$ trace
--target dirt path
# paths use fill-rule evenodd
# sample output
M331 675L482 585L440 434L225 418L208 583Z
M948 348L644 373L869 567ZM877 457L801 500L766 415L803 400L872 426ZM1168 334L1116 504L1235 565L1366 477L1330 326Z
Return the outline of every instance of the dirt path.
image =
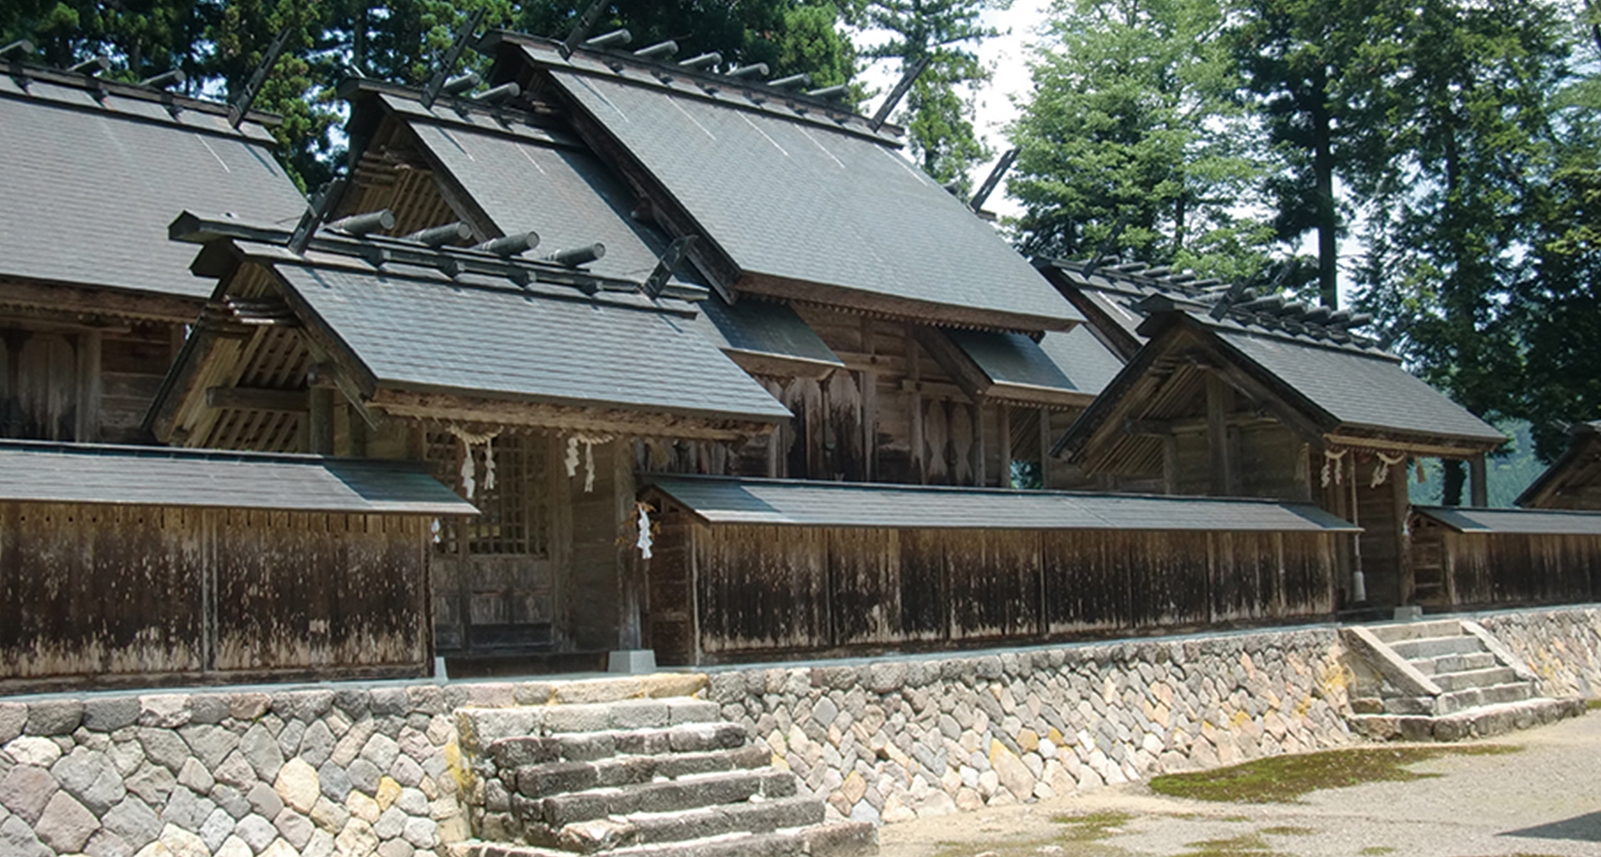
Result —
M881 832L883 857L972 857L989 851L1001 857L1084 855L1091 857L1266 855L1305 857L1352 857L1387 854L1427 857L1487 857L1491 855L1601 855L1601 711L1580 718L1500 738L1491 743L1520 746L1522 751L1503 755L1450 755L1409 766L1413 772L1438 775L1409 782L1382 782L1314 792L1292 804L1240 804L1182 800L1153 795L1142 782L1032 804L991 809L885 827Z

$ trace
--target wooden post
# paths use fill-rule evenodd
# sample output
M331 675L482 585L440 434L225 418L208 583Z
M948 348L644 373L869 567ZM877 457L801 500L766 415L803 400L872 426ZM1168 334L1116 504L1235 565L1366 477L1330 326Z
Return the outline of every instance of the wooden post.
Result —
M75 438L78 442L91 443L99 440L101 417L102 383L102 334L98 331L89 331L79 335L77 362L77 403L75 425Z
M1482 452L1469 459L1470 481L1470 505L1474 507L1488 507L1486 459Z
M619 648L626 652L642 649L644 597L643 577L645 561L639 559L635 540L624 538L619 546L618 559L622 596L619 638ZM631 457L623 454L623 441L613 441L613 480L615 511L618 521L617 532L630 533L632 520L636 517L635 498Z
M308 439L311 453L321 455L334 455L334 389L322 386L315 386L309 390Z
M982 406L978 404L970 405L971 416L973 423L973 445L971 451L973 458L973 482L975 486L983 487L988 485L986 461L988 452L987 434L985 430L984 415Z
M1226 423L1228 407L1228 389L1223 380L1214 373L1208 373L1206 378L1207 435L1211 472L1210 494L1224 495L1229 494L1233 465Z
M1161 437L1164 493L1168 495L1177 495L1179 491L1179 470L1177 437L1170 433Z
M1012 488L1012 443L1010 423L1010 406L1002 402L998 407L998 439L1000 459L999 485L1003 488Z
M1050 477L1051 448L1052 444L1050 412L1047 408L1042 407L1038 409L1039 431L1040 476L1042 490L1052 488Z
M908 322L905 327L905 338L908 357L910 378L912 382L913 391L910 399L911 411L911 436L910 440L913 475L915 482L925 485L927 481L927 468L925 462L925 450L926 442L924 436L923 401L921 391L920 357L912 323Z
M1392 488L1392 510L1397 556L1397 571L1399 579L1399 604L1408 605L1417 603L1415 569L1412 561L1411 538L1407 530L1407 523L1410 507L1408 479L1409 469L1404 459L1399 466L1390 468L1388 478ZM1376 462L1375 467L1385 465Z

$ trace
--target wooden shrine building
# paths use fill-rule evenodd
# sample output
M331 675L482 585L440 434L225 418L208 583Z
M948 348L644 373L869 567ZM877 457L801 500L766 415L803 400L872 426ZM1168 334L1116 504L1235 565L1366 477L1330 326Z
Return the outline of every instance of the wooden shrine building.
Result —
M367 80L348 80L342 92L352 101L353 189L340 215L387 207L397 212L394 234L456 220L469 224L474 242L533 229L551 249L601 241L606 251L590 268L617 276L646 271L674 241L694 237L679 278L710 290L696 325L794 414L773 435L742 444L646 440L635 449L641 471L929 484L1010 486L1013 460L1045 462L1044 447L1091 399L1119 365L1068 304L984 222L900 154L899 128L874 126L827 97L625 51L582 48L564 60L553 41L497 31L478 45L497 57L488 96L443 95L425 108L421 92ZM1052 462L1049 484L1078 484L1070 470Z
M296 217L305 203L272 154L274 116L251 112L233 127L226 105L181 96L153 86L114 83L92 75L0 61L0 191L6 203L0 207L0 437L119 442L141 441L140 423L190 324L198 317L210 288L186 271L192 252L166 241L166 225L185 207L264 222Z
M1114 263L1094 269L1083 263L1049 262L1041 267L1129 362L1057 444L1056 452L1094 473L1113 473L1161 493L1264 497L1310 502L1362 528L1362 536L1341 550L1343 604L1381 607L1428 602L1441 598L1446 584L1435 569L1413 568L1407 543L1409 461L1426 456L1465 459L1471 463L1473 499L1485 504L1483 455L1505 441L1501 434L1405 370L1398 359L1353 330L1365 319L1285 300L1284 296L1244 297L1229 303L1229 287L1138 265Z
M1569 446L1559 458L1527 487L1514 503L1522 508L1601 511L1601 422L1576 423L1570 430Z
M190 336L148 419L156 436L183 446L331 454L423 461L481 511L462 525L442 521L433 541L432 567L436 645L443 655L484 657L545 651L599 654L616 649L638 617L624 588L635 510L633 438L654 437L729 442L768 432L789 413L695 330L693 303L704 291L666 282L655 298L642 293L641 284L554 261L523 261L512 251L450 247L365 233L355 226L323 229L295 249L290 229L183 215L171 226L174 238L203 245L193 268L217 284L206 313ZM592 669L593 659L568 664Z
M4 619L0 623L0 694L87 687L420 676L432 670L427 577L431 522L474 514L476 510L415 465L317 457L175 450L161 448L0 440L0 593L4 593Z

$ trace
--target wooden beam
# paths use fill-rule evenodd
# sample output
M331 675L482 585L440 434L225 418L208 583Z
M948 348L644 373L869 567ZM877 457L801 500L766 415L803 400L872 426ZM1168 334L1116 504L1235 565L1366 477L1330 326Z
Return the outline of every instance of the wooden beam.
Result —
M480 422L493 425L526 426L556 430L628 435L638 437L665 437L685 439L736 440L772 432L775 424L726 418L673 415L655 411L636 411L619 408L583 407L526 401L503 400L447 394L385 389L374 395L373 406L393 416L423 419L439 419L460 422Z
M80 313L92 316L158 320L182 323L192 323L200 314L205 299L98 288L77 284L0 278L0 304L35 307L45 311Z
M307 391L212 386L206 390L206 405L215 408L230 408L282 412L305 413L310 407Z
M969 356L952 342L943 330L923 325L914 325L912 329L917 341L951 378L971 403L980 402L992 384L989 378Z

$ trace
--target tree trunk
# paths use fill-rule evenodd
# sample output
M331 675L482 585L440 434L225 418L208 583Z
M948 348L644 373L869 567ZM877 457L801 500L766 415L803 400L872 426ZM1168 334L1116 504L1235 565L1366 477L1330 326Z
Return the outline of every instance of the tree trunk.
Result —
M1444 473L1444 479L1441 503L1445 506L1462 506L1462 496L1466 478L1466 469L1463 461L1456 459L1447 459L1442 461Z
M1320 302L1331 310L1338 308L1338 255L1337 232L1338 225L1333 186L1334 159L1332 153L1331 120L1328 102L1326 71L1320 69L1313 82L1311 113L1314 153L1313 163L1317 212L1319 279Z

